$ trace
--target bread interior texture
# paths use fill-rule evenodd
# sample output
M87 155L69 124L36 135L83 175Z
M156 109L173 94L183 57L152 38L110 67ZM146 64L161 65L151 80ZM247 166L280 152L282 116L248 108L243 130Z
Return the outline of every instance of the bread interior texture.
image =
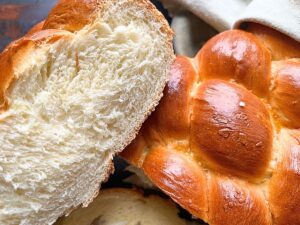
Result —
M44 44L28 54L15 70L16 79L8 91L9 109L0 115L0 141L1 145L0 164L0 224L44 224L52 224L60 216L81 204L87 205L96 195L102 181L106 179L111 168L111 160L113 155L124 148L135 136L141 124L159 100L167 77L167 68L171 61L170 52L166 51L166 35L161 31L161 23L145 19L145 12L135 7L119 9L117 5L109 9L109 13L76 33L71 39L63 39L51 44Z

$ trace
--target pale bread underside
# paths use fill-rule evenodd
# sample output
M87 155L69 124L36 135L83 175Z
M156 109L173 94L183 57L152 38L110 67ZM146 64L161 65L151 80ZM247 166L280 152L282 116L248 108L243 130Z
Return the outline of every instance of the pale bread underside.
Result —
M124 189L108 189L101 192L97 198L86 208L78 208L67 217L62 218L54 225L115 225L120 224L125 225L138 225L136 224L145 225L184 225L187 223L178 216L178 210L172 202L153 195L151 196L145 197L137 191Z

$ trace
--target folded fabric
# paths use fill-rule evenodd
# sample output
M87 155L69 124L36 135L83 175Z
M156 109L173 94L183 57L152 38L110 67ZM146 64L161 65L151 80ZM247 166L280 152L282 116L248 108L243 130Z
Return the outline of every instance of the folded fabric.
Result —
M228 0L224 1L220 0L162 0L166 7L172 10L176 9L180 6L191 12L197 16L220 32L231 28L232 24L234 24L236 20L238 15L245 10L247 6L252 0Z
M262 24L273 28L289 36L298 41L300 41L300 0L275 0L277 1L271 0L253 0L247 7L240 15L232 26L232 27L236 28L240 27L243 23L248 22L254 22Z
M294 0L225 0L227 1L213 0L161 0L165 7L169 9L170 13L174 16L172 26L175 31L176 35L174 40L176 53L191 56L193 56L201 44L211 36L215 34L212 29L208 29L206 25L202 22L204 21L211 26L218 32L234 28L242 28L245 23L250 22L256 22L273 28L293 38L298 41L300 41L300 0ZM196 15L199 19L195 18L192 14Z

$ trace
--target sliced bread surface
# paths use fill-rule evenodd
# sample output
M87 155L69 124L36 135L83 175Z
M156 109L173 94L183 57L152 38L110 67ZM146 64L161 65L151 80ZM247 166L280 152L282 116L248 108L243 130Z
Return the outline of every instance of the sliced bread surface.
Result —
M113 155L120 151L134 138L142 123L157 104L162 95L169 69L174 57L172 49L172 33L164 19L149 1L115 0L102 1L92 0L62 0L52 11L46 20L41 31L34 32L8 46L0 56L0 220L0 224L13 225L39 225L52 224L60 217L81 204L87 206L97 195L101 182L108 178L109 174L113 169L112 162Z

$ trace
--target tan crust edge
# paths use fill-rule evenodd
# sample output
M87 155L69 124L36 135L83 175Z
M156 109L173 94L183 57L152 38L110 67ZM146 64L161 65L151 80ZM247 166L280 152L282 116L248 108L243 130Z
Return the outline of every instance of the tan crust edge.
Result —
M34 33L30 33L22 38L13 42L7 46L4 50L0 55L0 63L1 61L0 68L0 113L7 110L9 106L8 98L7 100L6 96L6 92L9 88L15 78L15 71L19 63L20 65L28 53L29 55L32 51L32 50L43 44L53 43L62 38L66 38L71 37L72 34L66 31L52 29L46 30L38 31Z

